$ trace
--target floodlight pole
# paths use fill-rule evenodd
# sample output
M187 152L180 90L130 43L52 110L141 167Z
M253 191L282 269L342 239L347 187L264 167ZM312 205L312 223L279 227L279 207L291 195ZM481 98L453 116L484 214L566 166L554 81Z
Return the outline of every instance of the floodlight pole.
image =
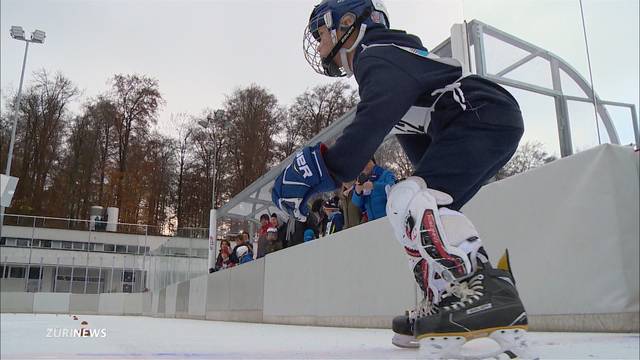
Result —
M26 43L22 66L20 79L18 91L15 104L14 105L14 110L12 116L12 127L9 148L5 173L6 176L10 176L12 161L13 152L15 140L15 136L17 124L17 115L21 100L22 92L22 88L29 46L31 41L24 39L22 40ZM4 221L5 206L0 206L0 232L1 234Z
M6 168L5 175L9 176L11 168L13 151L15 139L15 135L17 123L17 114L21 100L21 94L26 64L26 63L30 41L24 40L26 43L23 61L18 91L15 105L14 106L12 128L8 155Z

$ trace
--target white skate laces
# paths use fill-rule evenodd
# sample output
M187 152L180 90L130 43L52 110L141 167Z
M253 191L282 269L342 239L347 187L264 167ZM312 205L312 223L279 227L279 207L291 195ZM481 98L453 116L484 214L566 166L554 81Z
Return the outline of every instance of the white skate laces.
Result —
M433 315L437 313L438 309L428 297L424 297L418 305L416 309L410 310L409 309L408 316L411 321L415 321L418 318Z
M450 287L443 296L443 299L452 296L456 296L459 300L451 304L442 307L443 310L458 310L479 300L483 293L484 286L483 283L484 275L478 274L473 277L467 282L453 282Z

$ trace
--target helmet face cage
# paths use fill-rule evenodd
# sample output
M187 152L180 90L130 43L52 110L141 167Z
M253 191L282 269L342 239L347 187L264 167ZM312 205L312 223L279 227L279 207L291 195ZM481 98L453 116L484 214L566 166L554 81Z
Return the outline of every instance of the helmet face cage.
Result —
M329 29L331 26L331 12L326 12L323 14L319 14L311 18L304 32L303 41L303 53L307 62L309 63L314 71L319 74L334 77L341 77L346 76L346 72L341 69L332 59L323 60L318 49L320 42L319 28L326 25ZM334 36L333 42L335 47L336 40L335 34L331 34Z

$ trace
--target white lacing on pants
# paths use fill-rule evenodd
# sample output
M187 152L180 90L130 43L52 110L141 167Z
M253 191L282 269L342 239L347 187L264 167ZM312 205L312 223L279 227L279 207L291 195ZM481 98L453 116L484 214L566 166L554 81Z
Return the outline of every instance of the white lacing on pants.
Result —
M437 89L432 92L430 96L434 96L438 95L432 106L434 106L440 98L442 96L446 93L450 91L452 92L453 98L461 107L464 110L466 110L467 106L465 103L466 101L463 92L461 88L461 83L459 79L455 82L447 85L443 88Z

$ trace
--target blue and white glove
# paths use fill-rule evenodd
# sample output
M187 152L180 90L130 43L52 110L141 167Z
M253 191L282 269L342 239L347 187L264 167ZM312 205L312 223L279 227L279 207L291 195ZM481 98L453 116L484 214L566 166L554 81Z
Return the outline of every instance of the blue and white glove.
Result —
M295 217L298 221L306 221L306 218L309 213L307 202L310 196L316 193L330 191L335 189L336 185L325 164L322 155L322 150L326 148L324 144L319 143L312 147L307 147L296 154L293 163L287 166L281 175L276 178L272 191L272 199L275 205L280 209Z

